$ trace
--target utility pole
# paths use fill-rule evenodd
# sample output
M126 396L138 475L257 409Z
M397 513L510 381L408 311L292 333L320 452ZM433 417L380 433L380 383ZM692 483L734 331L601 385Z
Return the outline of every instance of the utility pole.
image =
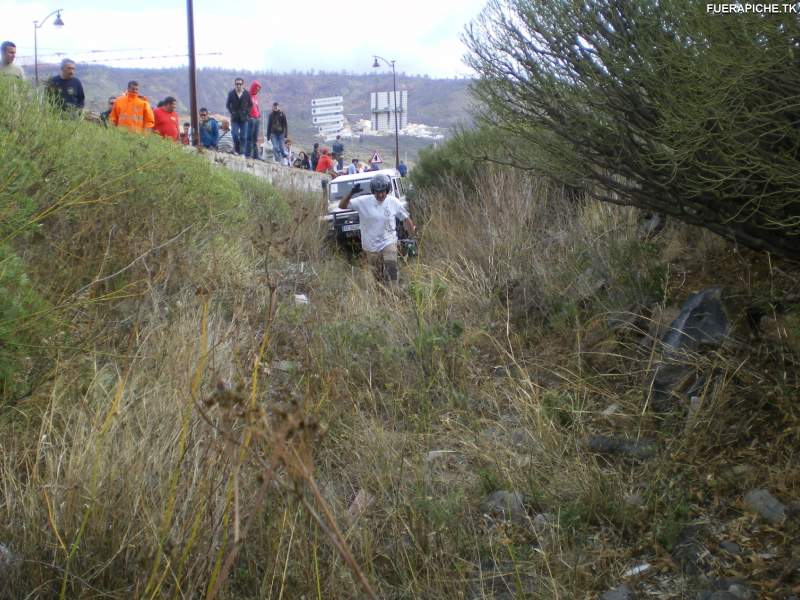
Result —
M199 147L198 115L196 77L195 42L194 37L193 0L187 0L188 49L189 65L190 118L192 137L191 144L196 147Z

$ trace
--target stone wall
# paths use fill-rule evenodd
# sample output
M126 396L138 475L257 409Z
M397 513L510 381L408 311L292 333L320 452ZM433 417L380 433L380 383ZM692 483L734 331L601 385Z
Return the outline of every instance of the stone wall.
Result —
M266 161L247 159L240 156L206 150L202 150L201 154L216 164L235 171L244 172L265 179L277 188L290 189L322 194L324 181L327 186L328 176L308 170L293 168Z

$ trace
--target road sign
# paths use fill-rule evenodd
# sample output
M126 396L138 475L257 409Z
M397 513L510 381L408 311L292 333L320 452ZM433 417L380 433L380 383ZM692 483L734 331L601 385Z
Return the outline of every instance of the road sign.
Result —
M326 114L343 113L343 105L331 105L329 106L317 107L313 107L311 111L312 116L324 115Z
M373 154L373 155L370 161L372 163L383 163L383 161L377 151Z
M343 96L337 96L335 97L331 97L312 99L311 104L312 107L316 107L330 105L339 104L343 104Z
M312 123L315 125L328 123L339 122L343 121L343 115L339 113L339 114L316 116L312 117Z
M342 123L337 124L322 126L319 127L319 132L323 135L331 133L340 133L342 130Z

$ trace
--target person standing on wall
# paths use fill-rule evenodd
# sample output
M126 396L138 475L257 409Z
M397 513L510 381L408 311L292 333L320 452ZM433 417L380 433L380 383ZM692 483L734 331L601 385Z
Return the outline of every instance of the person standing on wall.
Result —
M261 114L259 109L258 94L262 88L259 81L254 80L251 84L249 92L251 98L252 106L249 114L248 125L248 143L245 152L245 156L255 159L259 159L258 148L258 138L261 120L260 119Z
M231 131L234 142L234 154L245 154L248 144L248 127L251 109L252 109L252 100L248 91L244 89L244 80L241 78L236 78L234 83L235 85L234 89L229 92L226 104L226 107L231 116Z
M273 150L273 155L275 162L281 164L287 155L284 146L284 141L288 135L288 122L286 116L280 108L278 102L274 102L272 106L272 110L269 116L267 124L267 141L271 141Z
M344 145L341 141L341 136L337 134L335 142L332 145L331 149L332 153L332 157L336 164L336 169L340 171L344 168L343 164L344 154Z

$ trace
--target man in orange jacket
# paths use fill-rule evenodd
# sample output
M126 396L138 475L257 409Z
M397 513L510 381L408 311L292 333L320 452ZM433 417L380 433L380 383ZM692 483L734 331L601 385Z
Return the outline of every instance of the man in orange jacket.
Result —
M132 131L140 133L146 130L151 131L154 125L154 115L152 110L146 97L140 96L138 92L139 86L138 81L129 81L127 88L127 92L116 99L115 103L110 115L110 120L114 125L127 128Z

